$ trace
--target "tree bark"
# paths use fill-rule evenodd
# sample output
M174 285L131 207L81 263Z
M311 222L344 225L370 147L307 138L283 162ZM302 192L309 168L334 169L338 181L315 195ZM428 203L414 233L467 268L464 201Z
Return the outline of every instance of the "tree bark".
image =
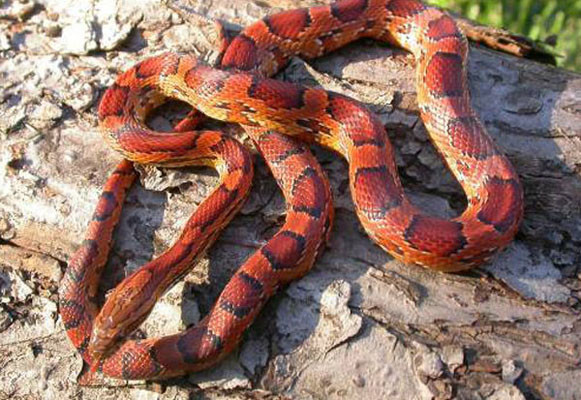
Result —
M78 2L47 0L36 3L6 2L0 8L0 76L0 238L0 397L87 398L109 394L118 398L186 398L194 392L209 398L408 398L577 399L581 392L580 345L581 245L581 75L472 45L470 50L469 77L472 102L492 137L511 159L525 186L525 219L516 240L490 264L465 274L442 274L399 263L372 243L360 228L348 189L346 162L330 152L314 149L332 181L337 215L330 245L309 274L276 294L247 333L238 351L214 369L158 385L140 383L91 389L77 387L75 379L81 364L58 319L56 289L68 258L79 245L104 181L120 157L103 142L97 128L96 109L101 94L119 73L145 57L169 50L188 51L207 58L213 41L212 30L197 19L186 20L159 1L127 1L114 7L107 1ZM397 150L397 161L405 188L416 203L434 213L450 217L461 212L465 202L461 191L438 157L417 114L413 56L372 41L360 41L323 58L307 63L296 58L277 78L341 92L367 104L382 119ZM166 295L142 329L153 336L176 332L204 314L237 267L278 228L284 217L284 201L263 162L256 156L257 174L250 200L203 260L184 281ZM131 190L107 272L109 284L168 248L191 213L217 182L213 172L143 169L141 184ZM227 21L227 27L235 30L277 10L318 3L300 0L235 2L223 0L172 1L172 7ZM248 142L238 127L226 126L227 130ZM158 115L151 124L167 127L167 119Z

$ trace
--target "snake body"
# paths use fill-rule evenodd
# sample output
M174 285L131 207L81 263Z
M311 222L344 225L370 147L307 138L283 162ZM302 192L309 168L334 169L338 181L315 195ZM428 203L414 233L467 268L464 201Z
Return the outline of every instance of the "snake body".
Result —
M67 333L88 364L110 376L128 379L161 378L199 370L215 364L237 345L243 332L277 288L308 272L332 224L331 196L327 180L308 149L295 139L317 143L336 151L348 161L350 188L358 217L371 238L397 259L442 271L462 271L481 264L513 239L523 215L523 191L515 170L488 135L470 104L466 74L467 40L449 15L415 0L343 0L330 5L288 11L272 15L244 29L225 50L220 69L208 67L192 56L168 53L145 60L121 75L105 94L98 110L105 139L128 160L166 166L203 165L216 167L222 182L196 210L175 245L161 256L134 273L112 292L100 312L93 299L125 194L135 176L130 161L123 161L107 182L83 245L72 258L61 287L60 309ZM427 215L409 201L399 180L393 150L380 120L357 101L324 90L268 79L285 65L293 55L308 59L321 56L364 36L402 47L414 54L416 61L417 99L423 121L431 139L468 198L466 210L453 220ZM217 131L187 132L195 123L182 122L173 133L156 133L145 126L145 115L168 97L180 99L211 118L242 124L266 160L287 200L286 224L268 243L247 260L224 289L210 312L200 323L179 334L161 338L119 342L144 319L161 293L186 273L240 207L251 185L252 165L245 148Z

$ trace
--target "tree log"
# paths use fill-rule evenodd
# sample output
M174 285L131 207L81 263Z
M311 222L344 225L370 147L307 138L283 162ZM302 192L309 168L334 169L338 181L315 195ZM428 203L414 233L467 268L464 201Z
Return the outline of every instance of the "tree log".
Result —
M516 240L490 264L465 274L442 274L399 263L372 243L359 226L348 189L346 161L319 148L314 148L332 183L336 207L336 220L330 245L308 275L280 291L265 308L234 354L211 370L155 385L142 382L80 389L75 382L82 362L68 341L57 312L56 288L69 257L80 243L104 181L120 157L105 145L97 129L96 108L101 95L119 73L145 57L169 50L187 51L211 59L212 29L195 18L182 17L184 10L224 21L234 31L274 11L318 3L301 0L226 1L212 0L171 1L172 9L156 0L113 2L95 0L86 2L46 0L35 2L4 1L0 7L0 136L0 398L56 398L110 396L118 398L187 398L194 394L207 398L234 398L551 399L578 399L581 392L581 331L581 75L476 46L470 46L469 78L473 104L492 137L511 159L525 186L525 219ZM437 215L454 216L462 211L466 199L428 141L415 101L414 61L411 54L365 39L315 61L294 60L277 78L331 89L363 102L381 117L397 150L397 161L405 188L416 203ZM257 174L249 201L198 266L161 300L141 331L153 336L177 332L205 313L237 267L280 226L285 210L284 201L262 160L256 155ZM106 274L107 287L170 246L190 214L216 184L215 173L203 170L186 171L143 168L140 183L130 193ZM219 125L250 145L239 127ZM151 120L154 127L168 127L166 113ZM180 106L165 111L174 116L183 112Z

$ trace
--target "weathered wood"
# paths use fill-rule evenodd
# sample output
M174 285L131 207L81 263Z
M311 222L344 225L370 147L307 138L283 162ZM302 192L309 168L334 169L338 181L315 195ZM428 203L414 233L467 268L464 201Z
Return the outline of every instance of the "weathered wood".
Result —
M0 13L0 135L0 397L93 397L110 394L118 398L146 397L185 398L193 391L202 390L208 398L242 398L286 396L300 398L549 398L572 399L581 392L580 350L581 240L581 75L472 45L469 72L473 103L492 136L514 162L526 189L526 218L516 241L489 266L461 275L441 274L399 264L373 244L360 229L348 190L346 164L331 153L315 149L333 184L337 216L330 247L306 277L290 285L273 299L249 331L239 351L215 369L168 383L166 393L143 392L143 384L109 389L79 389L74 381L81 361L67 341L56 311L56 283L69 256L80 242L103 182L119 157L102 142L95 122L99 96L120 71L149 55L172 49L206 55L212 46L212 29L195 20L189 23L158 1L84 2L45 0L28 10L24 3L5 1ZM398 163L404 184L416 202L435 213L454 216L464 207L462 193L427 140L415 102L413 57L372 41L361 41L314 62L293 61L278 78L327 88L360 99L381 116L398 151ZM198 308L204 313L239 264L280 226L285 204L259 157L252 197L203 262L158 305L143 330L152 335L171 333L199 318ZM148 188L172 190L152 192L136 187L130 194L108 275L118 278L169 246L194 208L216 184L213 173L145 170L142 181ZM276 10L318 3L300 0L236 2L228 0L175 0L172 5L228 22L234 30ZM245 139L235 126L227 129ZM152 123L167 124L160 116Z

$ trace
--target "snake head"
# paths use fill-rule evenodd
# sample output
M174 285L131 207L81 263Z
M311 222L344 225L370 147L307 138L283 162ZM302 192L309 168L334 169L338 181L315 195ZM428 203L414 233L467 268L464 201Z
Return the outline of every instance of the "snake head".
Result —
M120 341L131 333L144 321L151 311L157 298L149 289L151 285L151 272L141 269L129 277L118 286L108 297L103 307L95 320L88 350L94 365L99 361L107 357Z

